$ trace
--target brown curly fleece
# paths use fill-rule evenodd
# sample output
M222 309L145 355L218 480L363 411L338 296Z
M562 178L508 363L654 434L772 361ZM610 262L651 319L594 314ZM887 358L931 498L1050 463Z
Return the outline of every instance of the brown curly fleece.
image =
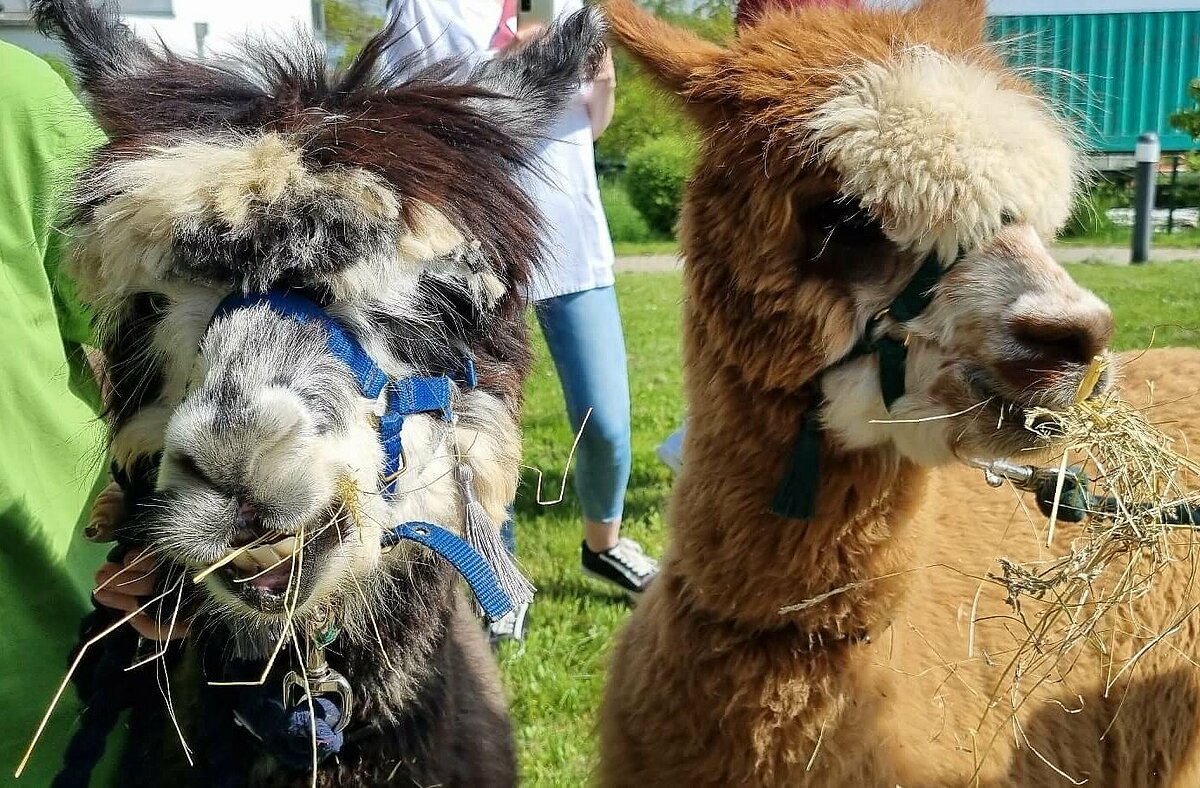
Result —
M904 236L886 198L874 205L853 242L821 227L859 174L839 170L813 144L811 118L863 63L893 63L920 47L985 70L1000 68L983 46L983 0L933 0L908 13L822 8L769 14L725 48L670 27L626 0L610 0L607 8L616 40L682 100L705 136L700 161L685 197L680 233L685 257L684 348L690 416L683 465L670 505L671 540L661 574L618 639L602 709L600 783L606 786L1056 786L1083 779L1094 785L1200 785L1200 759L1193 744L1200 729L1197 616L1186 614L1199 597L1183 562L1105 628L1104 641L1074 653L1070 672L1024 677L1033 694L1014 714L1003 692L1002 677L1021 634L1000 588L982 581L1000 555L1027 562L1050 553L1010 489L992 490L963 465L926 470L889 444L850 451L826 435L817 516L810 521L786 520L767 513L803 414L817 402L816 375L846 352L862 325L864 292L896 293L912 273L919 238ZM1147 379L1156 381L1154 419L1200 441L1196 412L1200 351L1169 349L1125 360L1122 386L1132 401L1145 403ZM1025 257L1071 300L1082 294L1043 251ZM1181 628L1117 679L1114 667L1178 620ZM1037 190L1015 196L1029 223L1056 196ZM1029 95L1019 80L997 69L995 81L1013 94ZM783 615L780 609L807 599L812 605ZM952 300L958 273L943 282ZM1060 528L1057 551L1074 535Z

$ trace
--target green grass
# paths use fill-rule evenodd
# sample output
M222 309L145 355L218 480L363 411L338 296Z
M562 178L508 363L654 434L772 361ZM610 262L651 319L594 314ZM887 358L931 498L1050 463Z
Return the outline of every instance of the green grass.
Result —
M1059 237L1055 243L1062 246L1085 247L1130 247L1132 242L1132 229L1127 227L1114 227L1097 233L1072 237ZM1200 249L1200 230L1177 228L1174 233L1157 232L1153 234L1152 247L1178 249Z
M566 500L557 506L539 507L532 498L535 476L526 471L517 507L519 554L540 590L531 612L528 640L522 647L506 643L501 653L502 668L510 695L525 784L533 786L582 786L590 781L596 758L596 718L608 651L615 631L629 613L629 603L580 576L579 568L580 516L569 488ZM633 425L633 471L627 500L626 531L658 555L666 534L663 513L670 485L670 472L653 455L657 443L677 427L683 412L680 361L680 273L621 273L617 282L629 356ZM1148 347L1156 330L1154 345L1200 344L1200 263L1177 263L1136 267L1070 265L1070 273L1113 305L1119 327L1115 343L1122 350ZM539 339L537 364L528 385L524 419L525 463L543 469L555 494L572 438L567 426L556 376Z
M668 240L634 241L614 241L615 252L618 257L629 256L664 255L673 255L678 253L679 247L676 240Z
M1181 345L1200 345L1200 263L1178 262L1133 267L1081 264L1065 266L1074 278L1110 303L1118 325L1113 347L1124 350Z
M1055 246L1074 247L1111 247L1128 248L1131 244L1131 231L1127 228L1116 228L1111 231L1103 233L1069 238L1061 237L1055 240ZM617 257L628 256L661 255L677 254L679 250L678 242L672 239L643 241L613 241ZM1200 250L1200 230L1186 229L1171 234L1155 233L1152 242L1152 248Z
M628 614L629 602L580 575L579 552L582 530L579 510L569 486L565 501L555 506L539 506L534 499L536 474L525 470L517 508L518 554L540 590L529 617L529 635L523 647L504 647L500 657L510 695L526 786L578 786L587 784L595 759L595 713L604 676L605 659L612 635ZM683 413L680 355L680 275L627 273L619 276L618 288L628 353L632 408L633 464L622 532L642 542L653 555L660 555L665 534L663 514L671 473L653 454L657 443L677 427ZM544 498L556 497L573 435L568 427L558 381L538 332L537 361L526 390L524 418L524 462L545 472Z

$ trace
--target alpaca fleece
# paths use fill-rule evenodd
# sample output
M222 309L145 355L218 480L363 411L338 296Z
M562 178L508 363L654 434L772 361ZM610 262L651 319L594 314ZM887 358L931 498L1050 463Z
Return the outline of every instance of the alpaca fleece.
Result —
M522 189L538 148L603 52L604 25L593 10L571 15L516 52L468 70L458 63L384 65L383 53L401 30L383 29L341 72L328 67L316 41L249 45L237 60L192 61L139 40L120 22L114 5L77 0L34 0L37 24L64 42L109 142L94 157L73 191L73 271L80 295L93 310L109 364L105 407L116 474L124 480L130 514L119 535L155 555L159 586L170 600L146 611L164 621L181 611L193 620L188 640L128 676L145 684L134 698L122 785L308 785L314 776L276 761L233 717L247 690L212 685L248 663L253 682L281 647L262 692L278 692L311 630L332 620L340 630L325 656L353 687L355 709L341 751L317 767L316 785L509 786L518 780L512 736L495 664L453 567L438 555L407 542L383 553L380 537L398 524L424 520L462 534L466 491L455 482L460 464L470 469L475 495L496 524L502 522L518 481L520 392L530 359L525 314L527 284L542 260L540 218ZM330 348L326 324L294 320L262 304L213 315L228 294L298 290L354 337L390 381L372 400ZM393 496L379 494L391 480L378 424L394 381L423 376L449 377L451 411L407 415L399 436L403 449ZM292 559L249 576L229 563L192 583L205 568L259 542L297 547ZM459 384L467 359L473 362L479 385ZM181 736L193 748L197 768L184 769ZM169 679L172 720L163 707Z
M1061 525L1051 549L1010 490L992 490L956 457L1028 455L1019 412L1025 402L1069 403L1089 353L1103 353L1112 331L1107 309L1052 261L1041 240L1062 220L1076 181L1069 134L985 45L983 1L929 0L908 11L822 8L768 10L726 47L702 41L649 16L628 0L610 0L607 8L615 38L681 101L703 130L703 148L683 205L685 374L690 413L682 468L670 505L671 538L661 574L618 637L601 712L601 784L609 786L1059 786L1071 779L1106 785L1193 785L1200 779L1194 660L1200 651L1193 607L1200 598L1187 560L1157 580L1155 590L1109 621L1100 648L1072 654L1072 663L1022 680L1032 694L1014 710L1003 691L1007 661L1024 635L998 587L984 581L999 555L1026 562L1060 550L1073 536ZM882 402L875 359L854 361L821 375L850 351L870 317L886 307L912 276L926 249L942 249L946 270L925 314L881 330L908 340L907 390L890 411ZM1145 402L1147 380L1156 381L1154 420L1175 423L1183 436L1200 436L1193 410L1200 351L1158 351L1123 359L1122 390L1133 402ZM768 512L804 415L822 416L821 485L814 519L784 520ZM1043 371L1015 328L1033 320L1065 326L1081 343L1055 372ZM1174 634L1117 678L1114 671L1154 632ZM1035 130L1030 150L1022 150L1009 119Z

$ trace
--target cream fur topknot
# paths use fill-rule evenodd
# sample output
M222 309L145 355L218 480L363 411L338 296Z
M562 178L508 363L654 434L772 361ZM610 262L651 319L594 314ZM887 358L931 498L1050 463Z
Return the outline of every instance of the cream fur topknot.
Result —
M904 248L938 251L945 260L954 259L960 249L974 249L999 231L1003 216L1031 225L1044 237L1052 236L1069 216L1079 161L1062 127L1039 99L1004 87L999 73L922 47L912 47L888 63L868 63L846 77L833 96L806 121L823 160L839 173L844 193L854 196L879 216L890 238Z

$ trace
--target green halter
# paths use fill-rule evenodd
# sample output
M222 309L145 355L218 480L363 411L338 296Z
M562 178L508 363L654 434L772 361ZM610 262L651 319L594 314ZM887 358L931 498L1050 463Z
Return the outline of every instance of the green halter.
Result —
M877 355L882 398L888 410L905 392L905 379L907 352L906 342L888 335L873 336L885 316L901 325L915 319L928 307L933 297L933 290L945 272L936 253L931 253L925 259L920 268L893 302L870 319L857 343L843 358L824 370L822 374L872 352ZM786 470L772 502L771 513L790 519L810 520L814 515L820 482L820 463L821 435L819 414L817 405L803 415L800 431Z

